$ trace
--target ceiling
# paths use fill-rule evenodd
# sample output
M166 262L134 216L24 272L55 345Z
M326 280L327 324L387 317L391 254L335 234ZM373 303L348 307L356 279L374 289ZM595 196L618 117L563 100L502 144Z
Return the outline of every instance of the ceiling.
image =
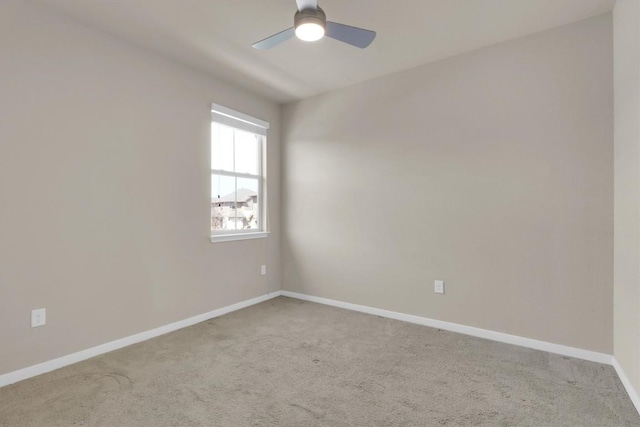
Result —
M263 95L278 102L286 102L306 97L525 35L599 15L611 11L616 0L320 0L329 20L378 31L377 38L369 48L362 50L327 38L315 43L305 43L294 38L268 51L259 51L252 48L252 43L291 26L296 8L295 0L34 0L60 10L88 24Z

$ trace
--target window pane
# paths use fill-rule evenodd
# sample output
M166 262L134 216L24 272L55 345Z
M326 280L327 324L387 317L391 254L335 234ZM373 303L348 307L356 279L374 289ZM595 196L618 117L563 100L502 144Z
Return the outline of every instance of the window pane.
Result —
M213 169L229 171L233 172L234 163L233 136L234 130L229 127L215 123L212 124L211 164Z
M235 171L241 173L246 173L255 175L259 175L259 144L260 136L252 133L236 130L235 133Z
M237 195L238 229L259 229L260 206L259 193L259 179L239 178L237 180Z
M211 183L212 194L211 199L211 231L231 230L235 230L237 226L236 191L235 193L236 183L236 178L212 174Z

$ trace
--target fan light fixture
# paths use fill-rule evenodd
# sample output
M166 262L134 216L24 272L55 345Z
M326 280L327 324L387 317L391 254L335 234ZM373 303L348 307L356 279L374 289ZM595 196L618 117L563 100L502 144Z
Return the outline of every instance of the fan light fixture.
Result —
M325 32L325 28L319 24L312 22L300 24L296 27L295 32L296 36L301 40L311 42L316 41L324 37Z
M311 42L319 40L324 37L326 26L326 16L323 10L319 7L316 9L307 9L296 13L294 19L295 35L301 40Z
M313 42L321 39L325 36L356 47L363 49L369 46L376 37L376 33L373 31L338 23L332 21L328 21L324 12L318 5L317 0L295 0L298 8L294 16L294 25L291 27L270 36L257 42L252 45L255 49L262 50L268 50L294 37L304 41Z

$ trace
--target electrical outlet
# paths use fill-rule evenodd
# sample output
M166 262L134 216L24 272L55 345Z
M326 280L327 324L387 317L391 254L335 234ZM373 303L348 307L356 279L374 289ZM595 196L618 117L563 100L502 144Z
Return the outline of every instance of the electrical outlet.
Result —
M266 275L266 265L262 265L261 268L261 275Z
M435 280L434 285L434 292L440 294L444 294L444 286L445 282L441 280Z
M38 309L32 310L31 317L31 326L34 327L44 326L46 323L46 309L44 308L40 308L42 309Z

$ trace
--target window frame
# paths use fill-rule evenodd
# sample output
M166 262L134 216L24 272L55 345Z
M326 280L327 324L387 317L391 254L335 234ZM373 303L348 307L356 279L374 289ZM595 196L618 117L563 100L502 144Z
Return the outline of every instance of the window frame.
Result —
M266 176L266 154L267 132L269 128L269 123L262 120L217 104L211 104L211 117L209 146L211 151L213 144L213 123L232 128L234 130L249 132L258 136L258 175L247 173L215 169L211 163L214 154L210 152L210 162L211 176L216 175L230 177L236 180L235 189L237 206L237 179L258 179L258 224L259 228L255 229L226 230L210 231L210 242L220 242L249 239L264 238L268 236ZM210 202L210 225L212 216L212 211Z

